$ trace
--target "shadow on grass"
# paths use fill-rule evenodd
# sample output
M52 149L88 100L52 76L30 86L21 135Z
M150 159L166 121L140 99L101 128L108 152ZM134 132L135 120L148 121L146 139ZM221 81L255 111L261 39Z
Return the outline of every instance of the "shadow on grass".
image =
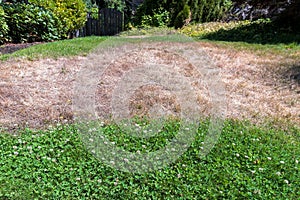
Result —
M215 32L206 34L200 38L204 39L221 41L238 42L243 42L259 44L289 44L293 43L296 44L300 44L300 34L299 30L298 33L288 28L283 28L279 25L269 21L258 21L247 25L239 26L229 30L221 29Z
M300 86L300 65L297 65L293 66L286 71L285 73L285 77L299 84Z

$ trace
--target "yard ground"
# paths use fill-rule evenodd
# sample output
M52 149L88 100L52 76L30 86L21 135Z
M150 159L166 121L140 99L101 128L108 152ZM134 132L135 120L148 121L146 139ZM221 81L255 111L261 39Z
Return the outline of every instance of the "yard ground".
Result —
M215 64L221 71L222 81L225 83L226 89L227 118L242 119L247 119L257 123L263 122L267 119L272 119L295 122L296 124L300 124L300 98L299 69L297 56L300 52L295 52L288 55L273 54L265 50L263 53L258 51L242 50L211 42L201 41L199 42L194 42L210 56ZM88 58L84 56L75 56L71 57L64 57L56 59L49 58L30 61L30 60L18 58L6 61L0 62L0 124L10 127L23 126L38 127L58 121L72 121L73 117L72 109L73 89L76 74L87 61ZM116 58L109 68L110 74L126 70L123 66L128 65L138 65L142 58L145 59L145 53L151 51L146 49L144 52L132 52L129 58ZM179 65L186 66L186 61L175 57L167 53L156 53L162 51L158 48L150 50L160 59L166 62L171 60ZM111 81L109 87L103 86L108 94L112 92L115 82ZM122 72L117 75L113 75L105 74L106 79L111 80L116 76L121 76ZM201 94L203 99L208 98L205 94ZM110 99L101 99L101 101L107 101ZM201 101L200 104L205 104L205 101Z
M123 47L124 54L112 52L89 54L90 50L105 42L107 38L89 37L36 45L9 55L0 56L0 145L0 199L163 199L299 199L300 123L300 67L299 46L294 44L290 45L266 45L198 40L191 43L178 42L168 43L168 39L154 35L155 43L147 43L140 49ZM166 121L155 136L141 138L132 136L118 124L103 120L99 127L88 127L88 131L80 131L81 126L74 121L73 104L78 106L73 88L76 83L92 83L91 78L99 74L80 73L87 76L78 76L78 72L89 66L96 70L106 62L99 58L107 54L109 63L96 84L95 97L96 112L101 113L110 113L113 91L118 91L116 85L125 80L129 82L125 73L141 65L152 66L152 61L161 66L166 67L172 75L165 79L181 83L171 72L177 71L184 77L194 77L195 82L191 82L197 98L197 102L204 116L200 121L193 141L178 159L159 169L142 173L123 171L114 166L115 163L130 167L136 164L140 166L143 162L136 162L130 155L134 154L139 155L152 167L164 159L156 154L181 133L180 122L174 120ZM201 58L211 60L215 67L220 70L221 79L226 89L226 105L227 111L221 134L213 140L217 143L212 147L208 136L211 131L210 126L210 96L203 81L210 78L198 73L187 57L179 56L170 50L183 48L187 50L193 48L205 50ZM134 115L147 115L156 104L162 105L165 110L177 114L181 107L172 92L163 87L150 84L137 88L130 97L129 111ZM115 152L110 143L128 153L128 157ZM142 38L124 38L125 42L139 40L146 41L147 35ZM93 144L108 147L103 149L88 149ZM134 121L136 127L142 127L148 123ZM146 155L155 155L155 160L145 160ZM208 145L212 148L202 157ZM95 139L89 135L93 130L96 134ZM114 161L111 155L117 155L118 159ZM167 148L163 155L170 155ZM77 82L83 77L86 82ZM104 143L100 138L109 138ZM156 126L154 119L149 121ZM183 130L192 130L190 126ZM142 76L145 71L139 71Z

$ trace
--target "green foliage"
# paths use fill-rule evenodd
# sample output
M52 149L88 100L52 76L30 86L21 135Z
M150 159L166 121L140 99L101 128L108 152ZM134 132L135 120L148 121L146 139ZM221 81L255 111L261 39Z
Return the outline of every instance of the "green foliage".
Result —
M124 11L125 7L126 7L125 2L124 0L105 0L106 2L106 7L111 8L113 8L122 12Z
M185 5L182 11L180 11L176 17L174 22L174 26L176 29L181 28L186 24L187 24L186 20L189 20L191 14L190 9L191 8L187 5Z
M2 44L7 41L7 35L9 30L8 26L6 22L5 16L6 16L4 11L1 5L0 6L0 44Z
M60 20L64 28L63 30L65 34L65 36L75 30L79 29L85 25L86 19L87 14L86 5L83 1L84 0L30 0L31 3L41 6L45 7L47 9L51 10Z
M8 4L4 3L6 4L2 4L4 10L6 14L5 18L7 24L9 28L8 34L10 38L8 39L13 42L23 42L46 41L60 39L61 35L61 29L62 25L56 16L52 12L45 9L41 7L33 5L20 3Z
M245 20L247 21L241 21L221 22L210 22L195 24L186 26L182 29L179 32L192 37L197 37L201 38L205 36L206 35L217 32L221 30L225 30L223 31L234 29L234 28L250 24L252 22Z
M96 3L91 1L92 0L84 0L84 1L86 5L87 11L93 19L98 19L99 17L99 9Z
M188 150L174 163L160 170L142 174L132 174L118 171L98 161L85 149L76 130L74 125L58 125L43 131L34 131L27 129L21 130L18 135L0 133L0 199L7 199L156 199L289 199L298 199L300 192L299 177L300 173L299 162L300 158L299 127L290 126L286 130L282 130L269 127L258 127L246 122L232 121L226 121L222 134L218 142L209 154L202 158L199 157L208 128L208 121L201 121L196 138ZM172 138L178 129L178 122L168 122L157 135L148 139L141 139L134 137L130 137L113 124L105 124L100 128L111 142L115 142L119 147L131 151L149 152L165 146L166 140Z
M214 21L222 19L227 10L231 7L232 2L229 0L214 0L210 1L204 0L158 0L152 1L154 0L145 0L141 6L139 7L135 16L134 25L139 26L141 23L142 16L154 16L156 10L160 8L169 12L170 14L170 21L169 26L175 26L175 21L178 28L181 21L177 17L182 10L184 10L185 5L188 5L190 7L191 17L192 22L203 22ZM183 18L183 16L180 17Z
M206 23L195 25L191 25L184 28L181 32L190 36L197 37L200 39L218 40L225 41L238 41L251 43L266 44L277 44L282 43L286 44L293 43L300 44L300 35L294 32L290 29L282 27L268 19L260 19L255 21L244 21L224 23L217 22L211 23Z
M140 24L138 27L142 28L157 27L165 27L169 25L170 21L170 13L162 8L160 8L155 11L154 12L153 16L149 15L143 15L141 18Z
M196 1L190 0L189 3L192 13L192 18L194 22L204 22L217 21L223 18L232 5L232 1L230 0L214 0L210 1L204 0L194 0Z
M94 19L98 19L99 17L99 8L94 4L89 10L90 16Z

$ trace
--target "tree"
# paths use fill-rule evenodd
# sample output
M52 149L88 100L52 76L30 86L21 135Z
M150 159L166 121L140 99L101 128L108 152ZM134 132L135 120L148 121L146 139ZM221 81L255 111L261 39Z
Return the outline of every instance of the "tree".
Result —
M190 7L188 5L184 5L183 10L179 12L174 21L174 26L176 29L181 28L185 25L189 23L191 16Z
M274 21L277 26L282 26L282 27L290 29L292 31L296 32L300 32L300 0L295 0L291 2L289 6L287 6L283 12L279 14L279 15Z
M271 18L276 25L276 26L280 27L294 31L300 31L300 0L263 0L265 1L259 0L233 0L233 7L230 12L229 19L241 20L246 19L255 20L261 18Z

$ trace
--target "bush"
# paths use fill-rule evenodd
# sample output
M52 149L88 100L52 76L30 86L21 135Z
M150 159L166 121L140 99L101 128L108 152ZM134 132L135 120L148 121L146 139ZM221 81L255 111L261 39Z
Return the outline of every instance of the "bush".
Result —
M7 37L8 31L9 29L5 19L5 13L1 5L0 7L0 44L3 44L6 40L7 42Z
M190 14L191 16L190 7L187 5L185 5L182 11L180 11L176 17L175 21L174 22L174 26L176 29L181 28L186 24L187 24L186 21L187 20L191 17Z
M165 27L169 25L170 21L170 13L162 8L158 8L154 13L153 16L149 15L143 15L141 18L140 25L137 26L141 28L158 27Z
M36 5L45 7L45 8L50 10L58 17L62 24L64 28L65 37L66 36L72 32L84 26L87 18L87 13L86 4L82 1L84 0L30 0L30 2Z
M232 0L213 0L209 1L205 0L197 0L193 1L181 0L144 0L142 4L138 8L134 18L134 22L136 26L141 25L145 21L143 17L144 15L147 18L155 16L157 10L160 9L169 12L169 21L168 26L175 26L175 22L179 23L177 18L179 14L184 8L185 5L189 6L189 9L191 13L191 19L194 22L203 22L216 21L222 19L232 4Z
M10 41L17 43L22 42L47 41L53 40L60 39L61 35L61 24L57 17L50 11L44 9L44 8L33 5L20 3L15 3L13 4L3 4L3 7L6 14L5 18L9 29L8 33Z

